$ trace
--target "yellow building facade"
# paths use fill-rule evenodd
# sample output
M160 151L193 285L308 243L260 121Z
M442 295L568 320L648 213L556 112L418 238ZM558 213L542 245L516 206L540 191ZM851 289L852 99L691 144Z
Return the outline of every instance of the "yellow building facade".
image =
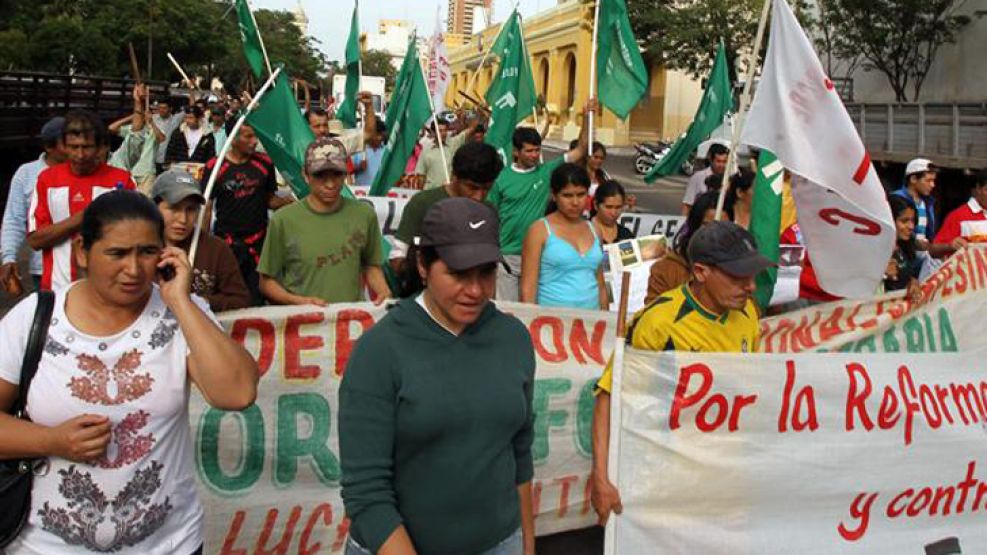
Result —
M552 123L549 132L549 138L568 141L578 136L581 112L589 96L594 5L593 0L567 0L522 22L525 39L537 93L544 101ZM691 122L702 96L701 84L683 74L655 65L650 68L650 83L647 93L625 122L606 110L596 123L596 139L606 145L626 145L639 141L678 137ZM472 95L480 100L492 82L499 63L494 55L484 56L500 33L500 24L473 36L461 46L450 48L450 60L453 77L446 98L447 105L470 104L459 92L469 88ZM539 114L538 127L544 125Z

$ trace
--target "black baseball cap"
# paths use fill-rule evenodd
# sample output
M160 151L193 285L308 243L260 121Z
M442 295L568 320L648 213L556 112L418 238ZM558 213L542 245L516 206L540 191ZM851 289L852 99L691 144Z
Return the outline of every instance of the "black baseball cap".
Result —
M740 277L755 276L763 270L776 265L758 252L753 236L745 229L735 223L727 221L714 221L702 225L691 238L688 245L687 252L690 261L715 266L732 275Z
M499 238L499 221L497 215L490 206L464 197L454 197L439 201L430 208L423 219L420 235L415 238L415 245L434 247L442 260L452 271L461 271L488 263L501 261Z

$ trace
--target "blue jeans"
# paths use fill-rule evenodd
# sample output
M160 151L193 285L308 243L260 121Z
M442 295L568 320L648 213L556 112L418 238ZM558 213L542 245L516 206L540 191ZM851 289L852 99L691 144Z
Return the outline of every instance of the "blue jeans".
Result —
M515 532L495 546L475 555L523 555L523 536L520 527ZM344 555L373 555L372 552L357 544L351 537L347 539Z

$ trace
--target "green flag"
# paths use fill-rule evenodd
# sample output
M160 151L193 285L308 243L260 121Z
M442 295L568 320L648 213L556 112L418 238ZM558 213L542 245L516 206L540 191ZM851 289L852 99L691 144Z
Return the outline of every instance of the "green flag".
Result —
M249 6L246 0L236 0L236 8L238 19L238 24L246 58L255 76L259 79L264 74L265 66L265 56L261 38Z
M624 0L600 0L598 28L597 66L599 73L597 86L599 102L622 119L626 119L630 111L635 107L647 90L648 82L648 73L641 56L639 48L630 25L626 6Z
M265 93L257 108L247 116L246 121L254 130L265 149L279 171L285 178L298 198L302 198L308 194L309 190L303 174L305 152L308 146L314 139L314 135L301 113L291 87L288 75L282 69L273 88Z
M750 230L760 253L773 262L778 263L780 254L780 233L784 171L782 165L774 154L766 150L761 150L758 161L758 171L753 191ZM764 312L768 306L773 293L778 271L776 267L771 267L756 276L756 286L755 299Z
M402 177L406 165L418 141L419 133L431 114L430 97L419 62L415 36L411 38L407 53L398 76L390 105L387 110L386 121L390 129L387 143L380 167L370 191L371 195L384 195Z
M345 97L336 111L336 118L342 122L345 128L356 128L357 95L359 91L360 71L359 27L358 20L358 1L354 6L349 37L346 45L345 56L346 72Z
M523 39L519 13L515 10L505 23L499 37L492 47L491 52L501 58L498 72L486 93L485 98L492 111L485 142L497 149L505 163L509 164L512 158L512 136L518 122L532 114L536 101L535 87L530 65Z
M732 91L727 64L725 49L721 41L719 46L714 65L703 97L695 117L685 136L679 139L662 159L645 177L645 181L652 183L659 177L676 173L682 164L699 145L704 140L721 125L726 115L734 109Z

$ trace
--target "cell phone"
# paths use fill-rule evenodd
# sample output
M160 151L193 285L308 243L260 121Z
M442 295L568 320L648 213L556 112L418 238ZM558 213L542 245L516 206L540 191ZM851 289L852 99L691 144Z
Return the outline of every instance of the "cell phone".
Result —
M165 282L169 281L175 277L175 268L169 265L158 269L158 274L161 280Z

